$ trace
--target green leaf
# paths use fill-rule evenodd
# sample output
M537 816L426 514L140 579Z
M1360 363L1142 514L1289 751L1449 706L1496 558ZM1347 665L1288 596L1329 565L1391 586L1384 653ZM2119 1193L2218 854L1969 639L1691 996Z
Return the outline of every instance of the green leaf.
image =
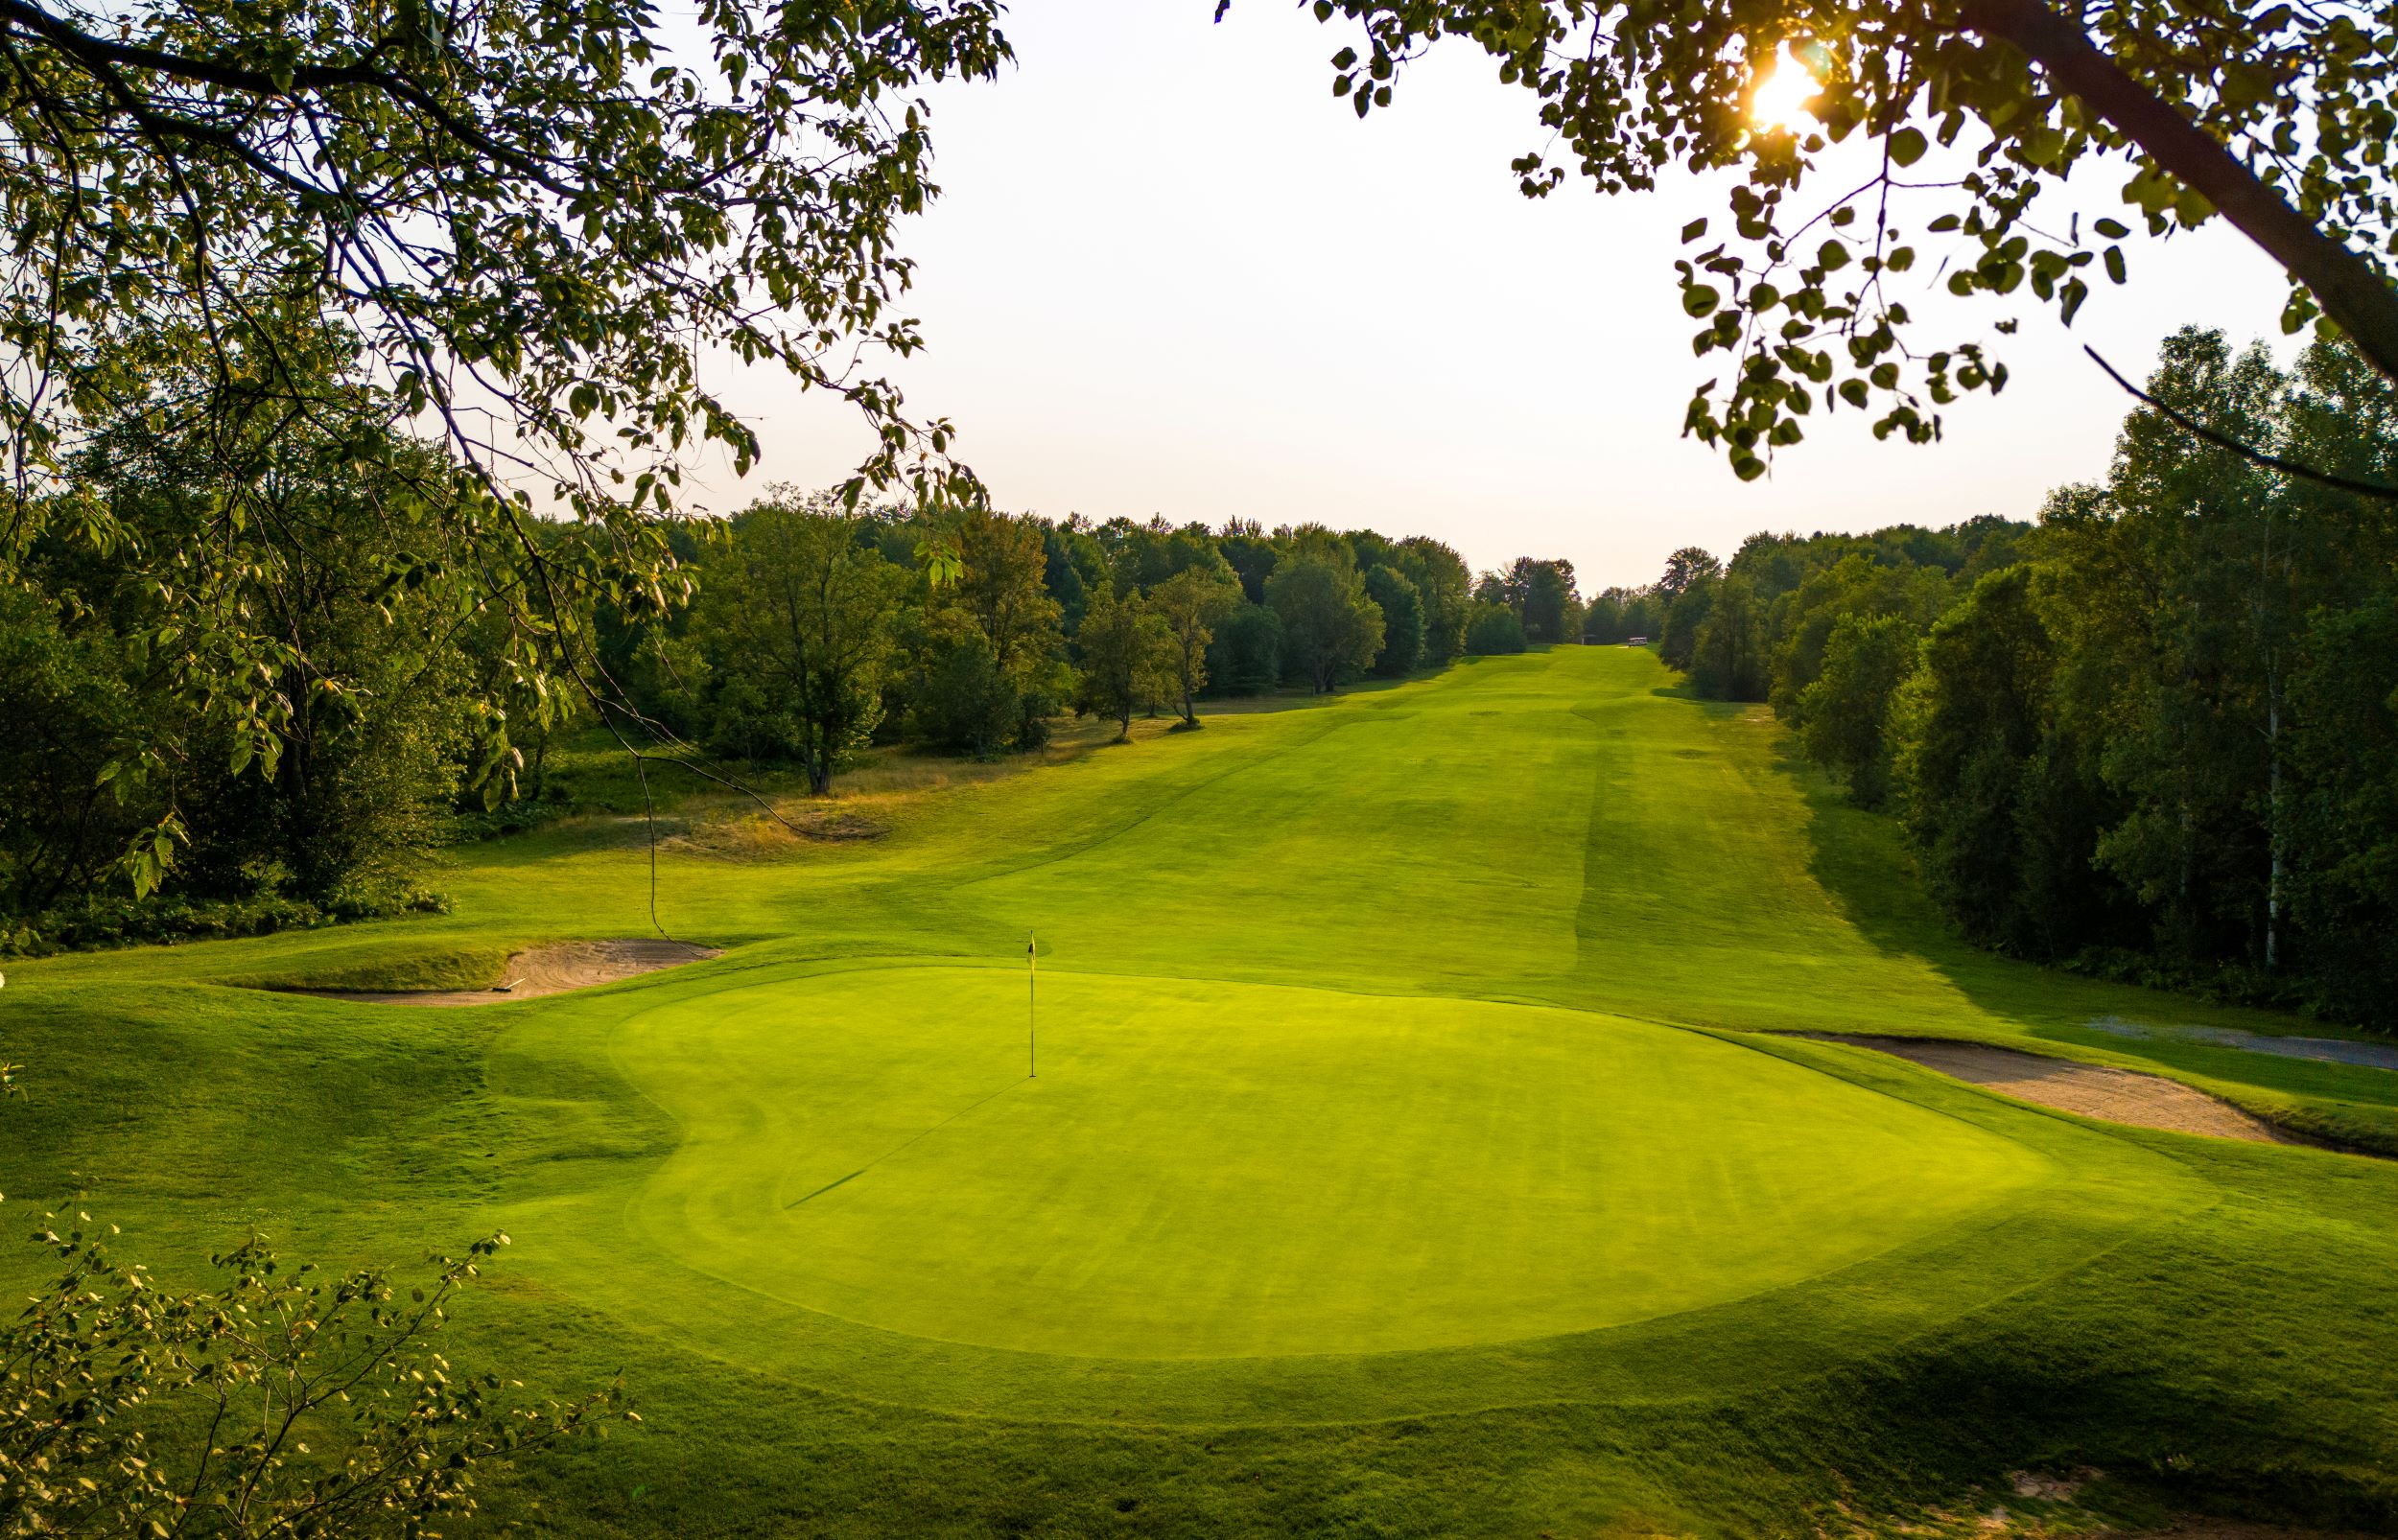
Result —
M1688 244L1704 237L1708 227L1708 220L1704 217L1700 217L1681 227L1681 238L1682 244Z
M1919 130L1912 127L1903 127L1893 132L1888 141L1888 150L1892 162L1900 167L1911 167L1920 159L1929 148L1926 136Z
M1704 284L1684 285L1682 299L1684 311L1693 317L1704 317L1715 311L1721 300L1720 292L1711 286Z

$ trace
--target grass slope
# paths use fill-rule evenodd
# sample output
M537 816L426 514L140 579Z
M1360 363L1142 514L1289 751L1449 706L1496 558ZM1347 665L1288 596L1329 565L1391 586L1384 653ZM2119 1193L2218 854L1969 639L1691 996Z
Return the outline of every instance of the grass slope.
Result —
M1957 946L1906 880L1889 831L1787 762L1769 718L1683 698L1645 652L1561 648L1299 710L1213 717L1208 730L921 790L889 774L869 795L878 839L670 845L655 898L666 929L732 948L716 962L585 994L446 1013L358 1006L239 989L252 980L441 974L529 941L648 929L647 854L618 823L584 823L468 850L448 918L242 942L61 958L12 970L0 1046L34 1066L34 1100L4 1114L0 1188L83 1198L172 1278L249 1225L325 1257L393 1257L505 1224L520 1243L461 1321L453 1356L563 1388L623 1369L650 1431L543 1460L503 1506L571 1533L1783 1533L1842 1512L1903 1517L2016 1465L2094 1463L2199 1500L2390 1526L2398 1517L2397 1168L2351 1156L2119 1130L2018 1106L1864 1050L1755 1035L1763 1027L1969 1036L2177 1074L2275 1114L2370 1140L2398 1137L2398 1075L2090 1032L2093 1016L2290 1030L2295 1023L2043 973ZM1043 1077L1021 1080L1023 936L1042 937Z

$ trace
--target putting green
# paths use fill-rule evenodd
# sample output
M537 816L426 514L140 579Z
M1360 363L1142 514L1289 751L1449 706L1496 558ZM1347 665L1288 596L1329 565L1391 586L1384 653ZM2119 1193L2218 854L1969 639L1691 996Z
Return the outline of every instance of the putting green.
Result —
M892 1332L997 1348L1136 1360L1354 1353L1497 1342L1598 1328L1721 1302L1812 1276L1898 1245L2045 1179L2048 1160L2012 1140L1705 1035L1557 1009L1277 987L1052 972L1041 977L1041 1075L1025 1079L1023 975L971 968L894 968L748 985L673 1002L631 1017L616 1039L621 1067L680 1123L684 1141L631 1200L633 1234L686 1263L790 1303Z

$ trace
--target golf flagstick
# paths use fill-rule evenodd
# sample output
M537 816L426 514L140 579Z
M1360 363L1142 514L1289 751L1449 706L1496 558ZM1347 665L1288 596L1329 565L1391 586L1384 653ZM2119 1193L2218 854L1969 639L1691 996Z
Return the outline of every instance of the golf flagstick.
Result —
M1027 953L1027 1030L1028 1078L1037 1078L1037 1034L1035 1001L1037 970L1035 937L1028 931Z

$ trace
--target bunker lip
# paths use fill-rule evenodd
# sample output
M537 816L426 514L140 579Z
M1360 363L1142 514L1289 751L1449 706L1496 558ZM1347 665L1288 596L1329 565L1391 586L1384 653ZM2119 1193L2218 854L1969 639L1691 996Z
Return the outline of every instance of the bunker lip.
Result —
M552 995L599 986L722 955L719 948L658 938L623 938L606 940L568 942L530 947L511 955L495 985L482 990L454 991L371 992L303 989L286 992L352 1002L430 1007L470 1007Z
M2245 1141L2323 1147L2320 1141L2285 1130L2196 1088L2165 1077L1958 1039L1805 1032L1787 1035L1870 1048L2023 1101L2088 1117L2133 1126Z

